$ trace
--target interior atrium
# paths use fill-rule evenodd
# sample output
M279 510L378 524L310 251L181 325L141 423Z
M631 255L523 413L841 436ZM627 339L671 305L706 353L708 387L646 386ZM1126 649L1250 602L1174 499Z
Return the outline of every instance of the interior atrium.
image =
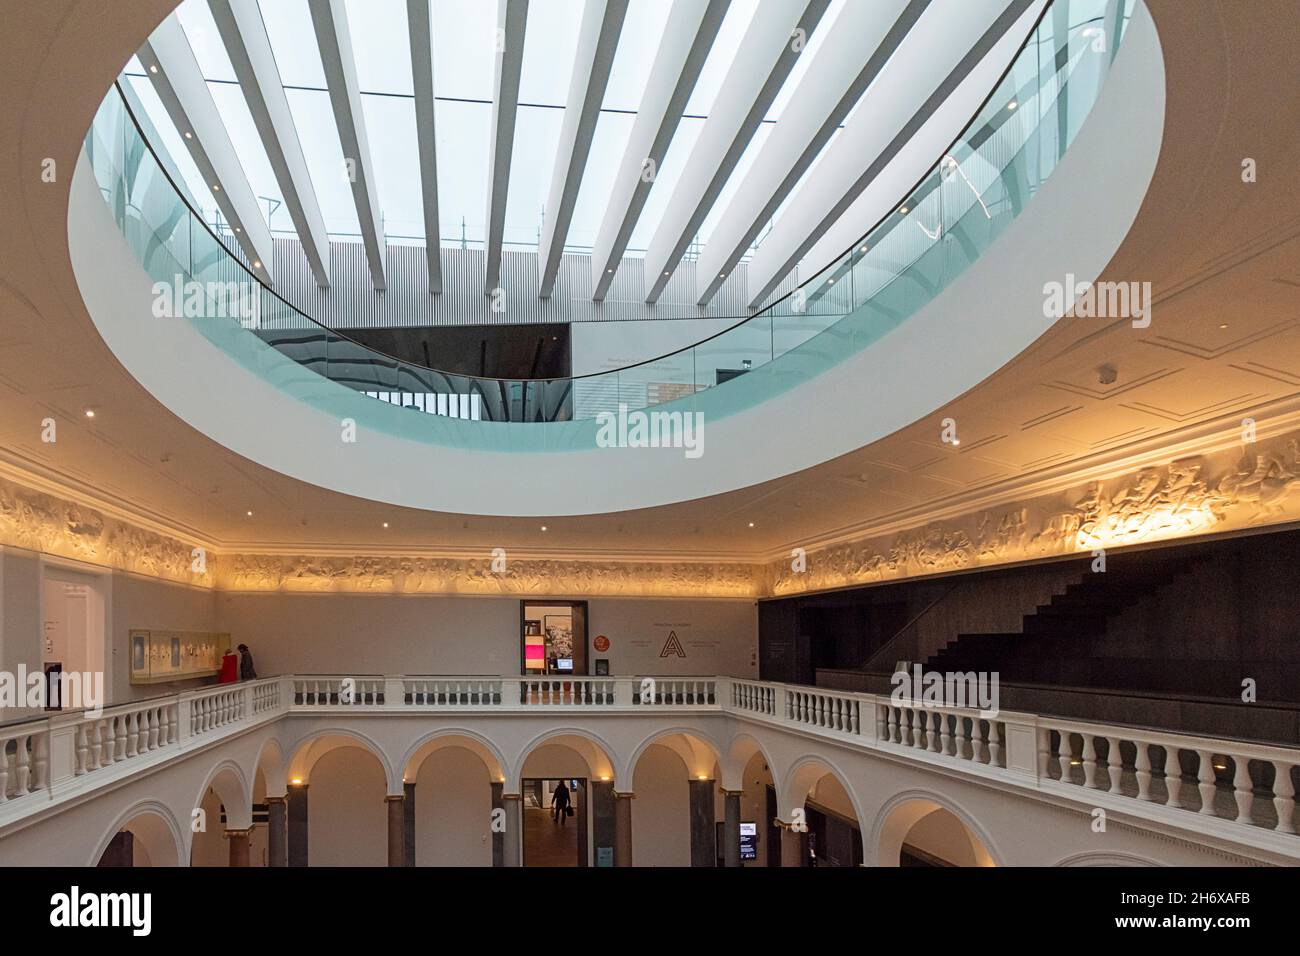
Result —
M384 868L391 889L401 868L910 868L1150 867L1285 868L1300 862L1296 793L1300 770L1300 192L1297 0L129 0L4 0L0 17L0 865L49 868L72 900L39 902L52 927L96 925L90 888L169 889L123 868ZM1033 875L981 903L1025 893L1049 914L1063 877ZM863 877L862 890L893 903L934 884ZM1176 917L1247 919L1243 901L1209 901ZM1144 916L1107 890L1094 917ZM943 884L958 894L990 892L987 873ZM245 884L223 875L203 892L240 895Z

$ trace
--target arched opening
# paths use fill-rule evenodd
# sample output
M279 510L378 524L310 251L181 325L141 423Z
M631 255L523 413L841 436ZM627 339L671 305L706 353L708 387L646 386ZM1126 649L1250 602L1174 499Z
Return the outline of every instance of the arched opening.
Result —
M579 733L558 733L544 737L527 750L518 774L521 799L523 866L586 866L612 863L613 845L613 820L614 764L607 749L592 738ZM562 788L568 791L567 812L557 812L562 801L556 794Z
M172 867L180 865L182 852L179 828L169 811L158 805L145 807L128 812L125 817L102 842L103 849L96 856L95 865L99 867Z
M916 867L990 867L998 865L991 850L968 822L953 809L932 799L918 797L905 800L888 809L881 828L877 848L877 865Z
M720 786L720 768L716 747L692 733L675 731L657 735L639 748L631 764L632 787L635 797L632 806L632 858L636 866L716 866L721 847L718 823L726 816Z
M785 824L779 836L782 843L781 863L785 866L814 866L849 867L862 865L864 858L864 844L857 809L842 775L821 758L804 758L792 768L783 798L778 805L778 818Z
M453 733L440 735L419 745L405 764L404 782L408 845L414 844L414 860L407 865L430 866L492 866L496 855L502 852L500 835L493 833L493 810L503 808L501 797L505 774L499 755L482 740L466 734Z
M218 766L201 791L189 824L192 833L190 856L190 865L194 867L227 867L230 861L230 851L227 839L227 831L246 831L252 827L252 815L247 790L242 773L232 764Z
M331 866L386 866L388 859L388 828L385 798L389 792L389 773L377 750L360 737L346 734L324 734L304 743L289 762L289 790L288 856L290 865Z

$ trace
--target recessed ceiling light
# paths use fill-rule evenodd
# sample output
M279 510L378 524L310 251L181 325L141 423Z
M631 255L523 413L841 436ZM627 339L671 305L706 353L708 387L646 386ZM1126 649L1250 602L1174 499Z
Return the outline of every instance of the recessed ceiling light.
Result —
M547 526L543 525L540 530L544 532L548 530Z
M158 69L157 65L150 65L149 69L151 73L158 74Z
M88 418L94 418L96 413L95 413L94 409L87 408L85 411L85 416Z
M241 231L240 227L236 226L234 230L236 233L240 233Z
M869 247L865 244L859 248L860 253L861 252L866 252L868 248Z
M261 263L259 260L255 260L253 264L254 268L261 268Z
M612 274L614 270L612 269L607 269L607 273Z
M185 138L190 139L194 138L193 137L191 131L186 131L184 135L185 135Z
M214 192L219 192L220 188L219 184L213 184L212 188Z
M253 516L253 512L250 510L246 512L247 516Z
M748 525L748 527L752 528L754 527L754 523L753 522L749 522Z
M1228 328L1227 324L1220 324L1219 327L1221 329L1226 329Z
M1013 100L1008 103L1007 108L1010 111L1014 111L1018 106L1018 102L1015 100Z
M389 527L389 523L388 522L384 522L383 524L383 528L387 529Z
M960 440L955 438L952 441L952 446L956 446L960 445Z
M832 277L828 279L828 284L833 284L835 280L833 277Z

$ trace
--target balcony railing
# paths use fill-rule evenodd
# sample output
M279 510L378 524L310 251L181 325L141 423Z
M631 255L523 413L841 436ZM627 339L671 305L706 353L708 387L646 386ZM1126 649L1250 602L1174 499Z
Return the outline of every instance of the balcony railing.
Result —
M1296 839L1296 775L1300 767L1300 749L1007 712L988 713L975 709L858 693L723 677L553 677L296 675L216 687L112 707L97 715L65 713L0 726L0 826L180 757L193 749L293 715L375 718L395 714L454 712L461 715L539 714L581 717L688 712L728 716L933 769L967 774L1059 800L1078 801L1156 823L1214 835L1300 859L1300 839Z

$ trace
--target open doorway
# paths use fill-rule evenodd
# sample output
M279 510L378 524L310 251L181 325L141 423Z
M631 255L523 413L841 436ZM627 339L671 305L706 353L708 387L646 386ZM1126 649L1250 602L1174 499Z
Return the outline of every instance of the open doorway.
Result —
M47 710L75 709L97 703L103 705L108 694L106 604L102 576L46 563L42 569L42 631L40 640L41 664L46 680ZM77 699L65 699L69 695Z
M588 867L588 788L586 778L545 779L541 778L523 778L522 785L524 839L523 844L523 865L531 867ZM556 805L565 803L564 798L555 799L557 790L567 794L567 812L557 810Z
M588 674L587 635L587 601L520 601L521 675L538 677L552 677L581 676Z

